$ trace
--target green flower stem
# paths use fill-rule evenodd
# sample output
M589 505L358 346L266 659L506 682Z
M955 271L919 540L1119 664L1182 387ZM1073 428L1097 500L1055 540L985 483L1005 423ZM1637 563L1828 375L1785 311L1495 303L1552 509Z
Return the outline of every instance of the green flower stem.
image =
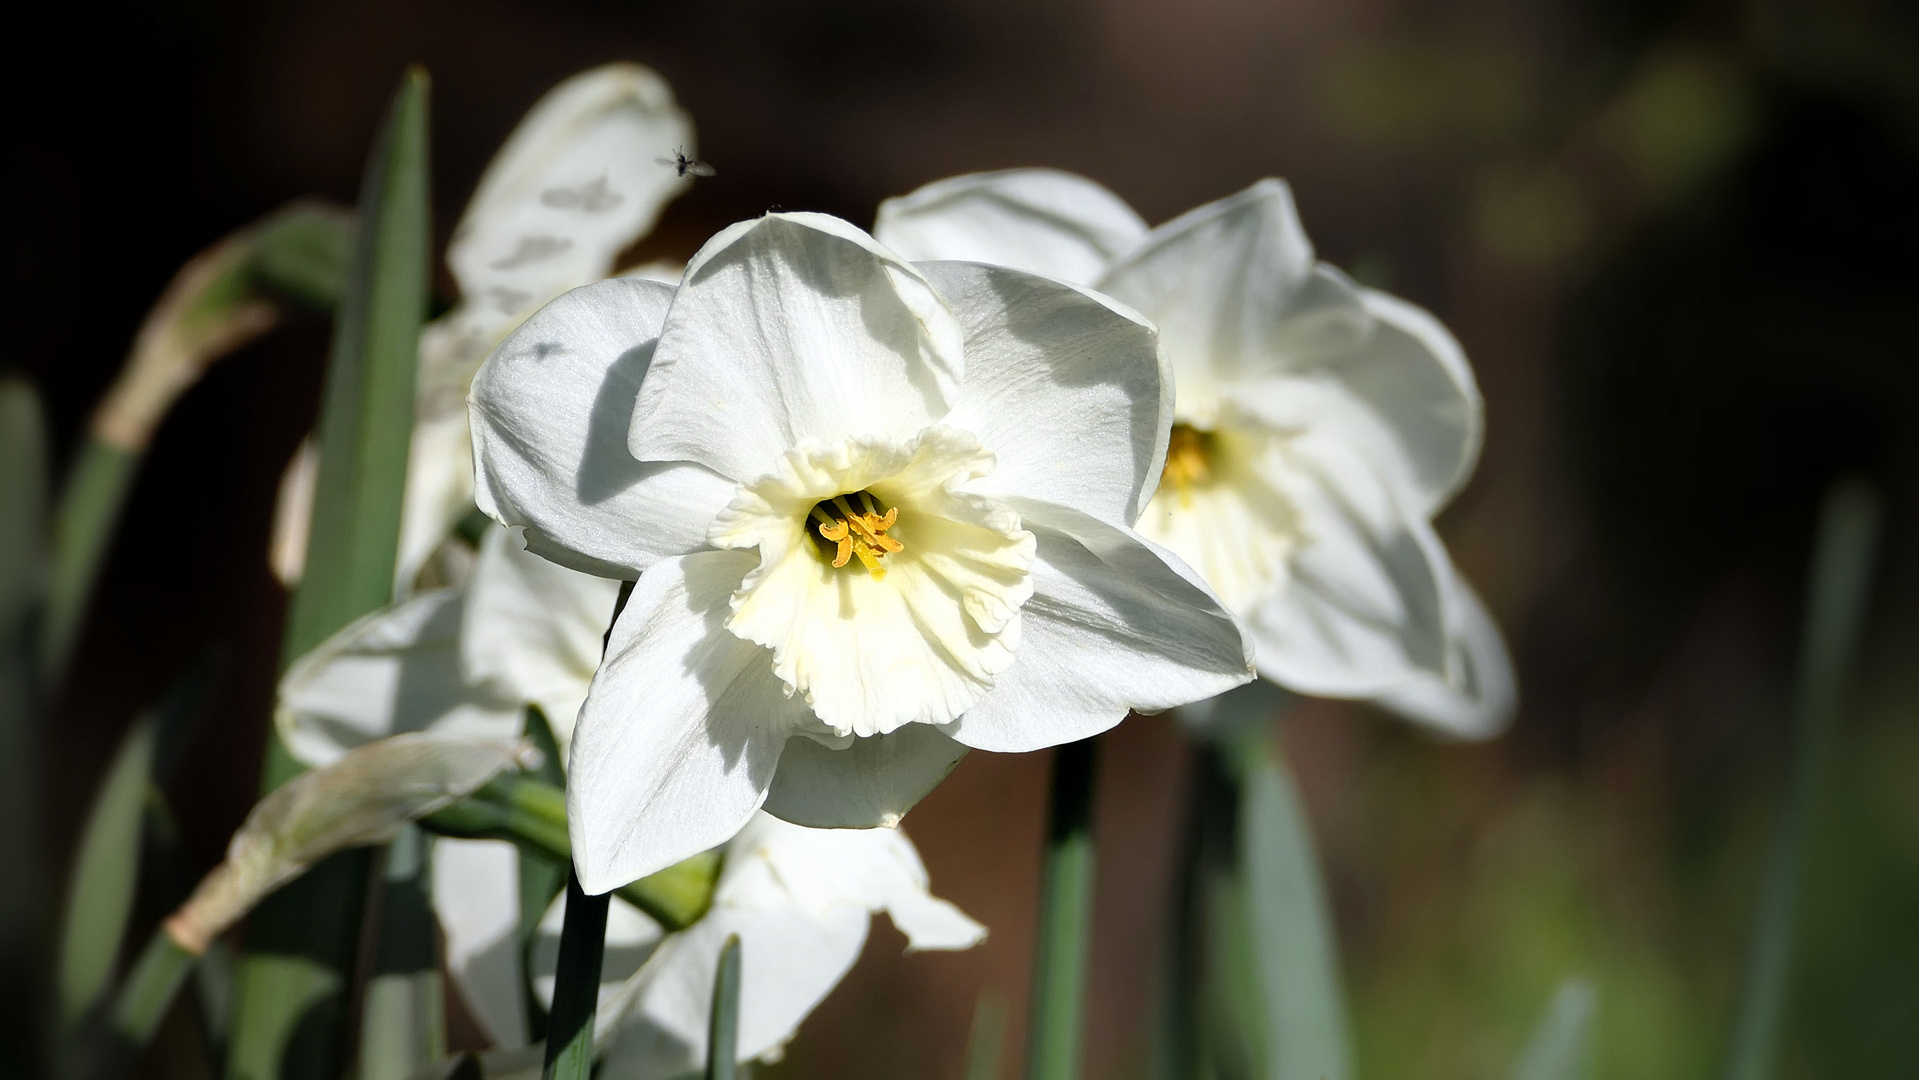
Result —
M610 894L585 895L575 872L569 872L566 904L555 974L555 983L542 1076L544 1080L590 1080L593 1054L593 1038Z
M1096 773L1096 744L1092 739L1057 747L1054 755L1033 989L1029 1020L1026 1080L1077 1080L1080 1070L1086 971L1091 928L1094 874L1093 801Z
M55 685L68 664L103 561L142 456L134 451L111 444L90 433L72 466L57 509L40 656L43 678L48 686Z
M738 934L732 934L726 939L717 962L709 1023L708 1059L704 1076L706 1080L735 1080L739 1073L737 1043L741 982L741 940Z
M158 1029L179 989L199 959L185 949L162 927L156 931L120 987L113 1004L112 1027L117 1037L122 1038L133 1048L144 1047Z
M1824 499L1809 579L1794 708L1795 743L1786 789L1768 863L1726 1073L1728 1080L1770 1080L1776 1071L1779 1030L1787 994L1797 898L1809 827L1819 800L1835 730L1864 619L1879 535L1881 512L1877 495L1861 481L1845 481L1834 486Z

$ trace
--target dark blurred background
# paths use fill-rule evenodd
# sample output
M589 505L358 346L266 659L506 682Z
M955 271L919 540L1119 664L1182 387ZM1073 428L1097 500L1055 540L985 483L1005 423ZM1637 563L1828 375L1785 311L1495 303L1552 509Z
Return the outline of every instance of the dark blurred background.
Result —
M1784 1064L1789 1077L1919 1076L1919 569L1911 557L1919 445L1919 6L1886 0L1461 0L973 0L654 3L291 2L51 5L11 38L2 368L25 370L43 388L63 462L150 304L182 262L223 234L302 194L349 202L379 112L406 62L432 71L436 230L443 241L493 150L542 91L580 69L619 58L651 64L671 81L719 173L673 205L632 257L687 256L718 226L773 208L823 210L869 225L877 201L954 172L1055 165L1104 181L1155 223L1272 174L1290 179L1321 256L1438 312L1464 343L1487 399L1487 447L1475 481L1440 521L1454 554L1505 626L1519 663L1524 706L1511 734L1486 746L1440 745L1360 706L1309 701L1284 726L1329 869L1365 1076L1440 1080L1501 1075L1560 977L1583 971L1599 985L1598 1076L1695 1077L1718 1070L1788 741L1787 705L1813 511L1828 481L1855 472L1879 484L1890 512L1868 638L1815 838ZM210 867L254 794L284 601L264 562L276 478L314 417L327 328L309 318L224 361L171 414L147 461L46 747L53 850L60 859L124 726L212 644L228 650L227 677L171 792L193 857ZM1022 1042L1046 759L975 753L908 821L940 891L992 927L974 952L912 956L882 919L855 974L804 1027L774 1077L958 1077L974 1003L983 991L1008 1013L1007 1067ZM1106 758L1088 1076L1141 1076L1188 752L1168 719L1147 717L1116 731ZM190 1039L161 1039L147 1074L192 1076Z

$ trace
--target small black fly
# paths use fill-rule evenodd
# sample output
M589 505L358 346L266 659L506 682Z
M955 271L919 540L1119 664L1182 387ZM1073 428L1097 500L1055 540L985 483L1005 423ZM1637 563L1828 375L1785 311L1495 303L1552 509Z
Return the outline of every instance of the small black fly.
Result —
M717 170L709 164L686 155L682 148L676 148L673 157L655 159L661 164L675 167L678 176L713 177Z

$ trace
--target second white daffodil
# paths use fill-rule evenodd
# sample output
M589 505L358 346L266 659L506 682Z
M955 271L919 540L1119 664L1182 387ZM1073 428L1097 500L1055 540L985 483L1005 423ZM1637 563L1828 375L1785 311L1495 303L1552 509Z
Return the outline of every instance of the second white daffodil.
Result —
M575 863L586 890L601 893L728 839L759 806L801 825L889 826L950 770L966 748L1024 751L1088 737L1134 710L1158 710L1209 697L1250 679L1251 654L1234 620L1195 573L1130 528L1157 488L1174 408L1170 376L1149 323L1099 295L1019 271L966 263L910 264L839 218L776 213L723 230L691 260L680 288L628 278L579 288L548 305L507 338L481 368L470 395L480 509L525 531L529 548L576 570L640 580L614 629L574 734L568 790Z
M1091 180L1052 170L1025 169L950 178L881 205L876 231L881 241L915 259L970 258L1020 267L1080 282L1132 305L1158 325L1178 381L1178 406L1162 481L1138 528L1188 560L1247 623L1262 674L1299 693L1368 699L1454 736L1482 737L1499 731L1513 714L1515 692L1510 660L1497 626L1453 564L1429 520L1470 477L1479 449L1483 408L1460 345L1432 315L1382 291L1361 286L1315 256L1285 183L1271 179L1151 229L1120 199Z

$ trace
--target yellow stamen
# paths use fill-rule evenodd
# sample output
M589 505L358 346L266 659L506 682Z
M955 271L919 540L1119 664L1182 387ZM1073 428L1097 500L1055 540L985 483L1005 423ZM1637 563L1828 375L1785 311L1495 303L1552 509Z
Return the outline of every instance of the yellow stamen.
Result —
M886 556L904 550L904 544L886 534L898 521L898 507L889 507L883 515L878 512L878 503L869 492L861 491L854 494L865 510L855 510L845 494L814 505L810 515L820 523L816 526L819 536L837 547L831 564L836 568L844 567L854 556L875 579L883 579L886 572L881 560Z
M1211 478L1211 452L1212 434L1183 424L1175 424L1171 429L1166 459L1162 473L1161 488L1171 485L1178 494L1182 507L1190 508L1192 504L1192 489L1206 484Z

